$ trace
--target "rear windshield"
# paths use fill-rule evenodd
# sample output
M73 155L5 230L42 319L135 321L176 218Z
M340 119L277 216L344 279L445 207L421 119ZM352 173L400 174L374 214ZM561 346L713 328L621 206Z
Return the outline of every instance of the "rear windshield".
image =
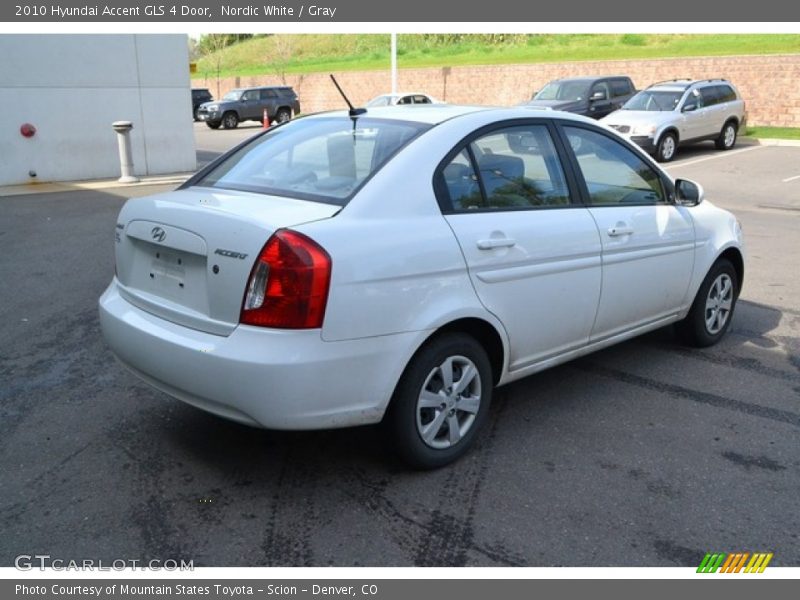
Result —
M590 82L580 81L554 81L549 83L540 91L534 96L533 100L546 100L580 101L588 96Z
M354 121L346 117L297 119L258 137L226 158L193 184L208 187L240 190L319 201L344 205L368 178L376 172L400 149L430 126L422 123L361 117Z

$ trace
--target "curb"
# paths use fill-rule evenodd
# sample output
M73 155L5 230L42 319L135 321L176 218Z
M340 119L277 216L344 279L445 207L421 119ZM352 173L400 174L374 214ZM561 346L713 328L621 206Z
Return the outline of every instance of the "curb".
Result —
M757 138L742 136L742 141L746 140L754 145L767 146L796 147L800 147L800 140L773 138Z

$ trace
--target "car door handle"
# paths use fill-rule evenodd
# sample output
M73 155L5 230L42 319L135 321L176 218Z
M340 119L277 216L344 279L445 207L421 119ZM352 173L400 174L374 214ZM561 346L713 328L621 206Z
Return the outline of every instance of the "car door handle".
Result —
M516 244L515 240L511 238L493 238L489 239L477 240L477 247L482 250L487 250L496 248L507 247L511 247Z
M607 232L610 237L616 237L624 235L629 235L634 233L634 229L626 224L622 223L619 223L614 226L609 228Z

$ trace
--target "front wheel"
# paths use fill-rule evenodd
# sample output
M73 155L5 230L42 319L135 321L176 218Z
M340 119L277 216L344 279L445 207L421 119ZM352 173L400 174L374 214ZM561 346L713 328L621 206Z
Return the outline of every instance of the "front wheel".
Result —
M698 347L706 347L716 344L723 336L729 327L731 322L739 291L739 284L736 271L732 263L726 259L720 259L713 265L700 287L690 310L685 319L677 323L676 327L680 336L686 343Z
M729 120L723 127L718 138L715 141L716 148L722 150L729 150L733 148L736 142L738 129L735 123Z
M222 120L222 124L225 129L233 129L237 127L239 122L239 119L236 113L231 111L225 114Z
M420 350L408 365L392 398L386 421L394 451L407 463L415 468L426 469L438 468L456 460L468 450L487 417L493 389L492 369L485 350L475 339L465 334L454 333L436 337Z
M656 159L660 162L668 162L673 159L677 148L677 139L674 133L666 132L668 133L663 134L658 143L656 149Z

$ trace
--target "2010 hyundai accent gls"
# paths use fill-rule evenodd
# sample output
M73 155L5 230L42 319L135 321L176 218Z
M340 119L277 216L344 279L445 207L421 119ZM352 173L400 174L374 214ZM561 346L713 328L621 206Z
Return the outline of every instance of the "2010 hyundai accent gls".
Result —
M486 419L494 387L673 322L686 340L700 347L718 342L730 324L743 276L744 262L741 229L734 216L704 200L701 187L687 180L673 180L650 158L610 129L578 116L520 108L497 109L438 105L319 114L276 127L232 150L172 192L127 201L116 223L116 275L98 303L105 338L120 361L152 386L201 409L245 424L278 429L317 429L385 422L392 446L411 464L427 468L445 465L466 451Z

